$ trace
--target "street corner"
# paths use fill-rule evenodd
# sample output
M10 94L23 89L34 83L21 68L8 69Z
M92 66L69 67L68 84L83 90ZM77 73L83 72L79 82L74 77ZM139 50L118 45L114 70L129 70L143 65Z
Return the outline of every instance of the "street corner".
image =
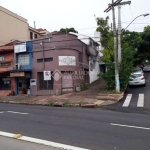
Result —
M100 106L106 101L103 100L99 100L95 102L95 105Z

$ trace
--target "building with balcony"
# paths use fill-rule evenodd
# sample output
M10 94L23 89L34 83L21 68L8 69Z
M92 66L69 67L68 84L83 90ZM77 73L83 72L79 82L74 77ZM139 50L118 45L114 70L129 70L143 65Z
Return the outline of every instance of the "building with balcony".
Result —
M14 42L12 42L5 45L1 46L0 47L0 96L6 96L10 94L12 92L10 91L15 91L15 79L12 77L11 79L9 69L12 65L13 67L14 61Z

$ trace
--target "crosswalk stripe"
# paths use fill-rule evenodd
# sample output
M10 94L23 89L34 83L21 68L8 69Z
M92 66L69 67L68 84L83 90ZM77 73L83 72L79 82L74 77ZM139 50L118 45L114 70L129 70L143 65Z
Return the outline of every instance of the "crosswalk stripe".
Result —
M138 103L137 102L137 107L144 107L144 94L139 94Z
M126 98L122 107L128 107L130 103L132 96L132 94L128 94Z

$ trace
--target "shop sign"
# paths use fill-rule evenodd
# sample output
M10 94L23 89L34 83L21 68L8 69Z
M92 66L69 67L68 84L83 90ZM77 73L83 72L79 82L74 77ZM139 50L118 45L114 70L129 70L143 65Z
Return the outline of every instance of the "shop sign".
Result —
M4 56L0 56L0 61L4 61Z
M26 42L22 43L21 43L14 45L14 51L15 53L26 52Z
M23 72L17 72L15 73L10 73L10 77L24 77L25 75L25 73Z
M36 79L30 79L30 86L36 85Z
M45 71L43 72L44 74L44 80L51 80L51 71Z
M59 66L76 66L76 61L75 56L59 56Z

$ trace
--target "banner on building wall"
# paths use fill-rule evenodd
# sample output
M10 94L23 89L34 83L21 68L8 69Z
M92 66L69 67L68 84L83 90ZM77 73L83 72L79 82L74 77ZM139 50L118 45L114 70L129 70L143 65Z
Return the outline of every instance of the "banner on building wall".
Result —
M51 80L51 71L45 71L43 72L44 74L44 80Z
M36 85L36 79L30 79L30 86Z
M59 63L59 66L76 66L76 60L75 56L59 56L59 61L58 59Z
M26 52L26 42L22 43L16 44L14 46L14 51L15 53Z

